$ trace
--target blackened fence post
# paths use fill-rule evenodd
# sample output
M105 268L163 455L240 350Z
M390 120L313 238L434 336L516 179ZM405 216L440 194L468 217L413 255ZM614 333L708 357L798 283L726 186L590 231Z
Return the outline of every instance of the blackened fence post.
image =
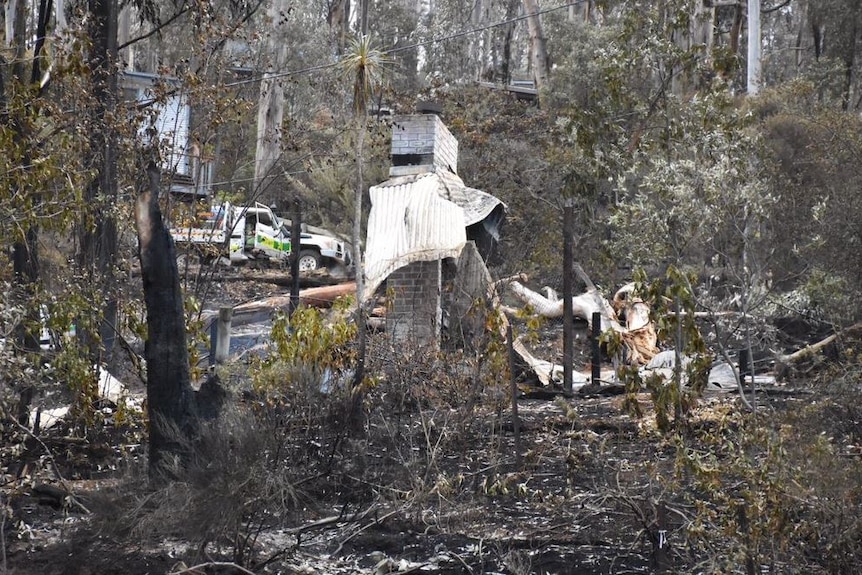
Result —
M593 312L592 316L591 329L591 385L596 386L601 385L601 362L600 347L601 325L601 316L600 312Z
M574 359L573 332L573 306L572 302L573 292L573 237L574 215L574 204L572 198L566 198L564 205L563 230L563 296L564 300L563 311L563 352L564 394L571 395L573 386L573 363Z

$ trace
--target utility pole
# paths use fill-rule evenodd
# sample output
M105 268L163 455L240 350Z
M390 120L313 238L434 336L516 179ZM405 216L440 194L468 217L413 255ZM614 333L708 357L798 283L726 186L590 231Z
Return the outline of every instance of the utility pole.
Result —
M761 0L748 0L748 29L747 72L747 94L751 96L758 94L760 88L761 74Z

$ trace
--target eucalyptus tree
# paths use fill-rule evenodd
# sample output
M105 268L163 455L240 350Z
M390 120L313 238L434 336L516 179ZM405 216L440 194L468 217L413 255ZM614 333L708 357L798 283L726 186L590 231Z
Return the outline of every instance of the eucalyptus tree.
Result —
M770 208L770 219L773 223L772 248L774 252L773 283L784 290L801 288L797 293L805 296L797 305L804 306L811 317L820 317L835 325L846 325L862 317L861 297L862 271L858 263L862 257L862 229L857 222L862 206L857 190L862 183L862 138L862 127L858 114L840 110L840 98L824 100L816 83L798 81L763 95L755 109L769 154L770 180L774 182L774 192L781 200Z
M86 128L80 121L80 113L86 106L86 98L79 97L86 83L81 76L81 53L56 44L51 46L50 59L45 56L49 42L50 5L42 2L34 19L24 17L28 3L12 3L6 28L12 35L6 39L10 61L0 54L0 178L3 198L0 202L0 243L12 246L11 277L5 260L0 273L4 286L2 327L5 340L3 357L0 364L5 379L32 391L48 374L40 346L40 334L47 326L62 334L84 307L76 299L81 296L65 260L69 255L64 237L83 206L81 191L93 176L83 157L88 151ZM54 352L53 366L73 388L79 383L88 390L95 386L90 361L76 361L74 341ZM22 397L21 410L26 412L28 397ZM88 400L84 399L74 407L84 407ZM15 338L8 338L13 327ZM9 357L10 350L18 357Z
M484 0L468 3L449 0L435 0L422 6L417 36L423 44L418 53L421 72L429 79L436 79L440 82L453 81L498 81L511 78L516 73L527 74L522 56L528 54L527 37L523 30L523 23L517 18L520 14L521 0Z
M842 109L858 108L862 102L862 95L853 100L854 86L858 93L857 66L858 37L862 26L862 8L859 3L852 0L831 0L819 2L810 2L808 5L814 55L818 62L822 59L838 63L836 92L840 95Z
M548 81L548 76L550 69L546 44L546 40L539 12L539 6L537 0L523 0L525 10L527 17L530 45L530 72L536 87L540 92L545 89Z
M415 46L419 40L422 3L415 0L378 0L363 2L368 11L368 29L374 36L391 61L389 68L389 82L393 90L401 93L414 92L420 87L419 70L419 49Z
M260 94L258 102L257 127L257 141L255 157L254 182L256 190L263 191L270 185L278 161L281 155L285 98L279 75L284 72L287 59L288 45L279 38L279 32L288 17L289 3L285 0L271 0L266 15L269 32L266 36L265 46L272 68L264 72L260 82Z

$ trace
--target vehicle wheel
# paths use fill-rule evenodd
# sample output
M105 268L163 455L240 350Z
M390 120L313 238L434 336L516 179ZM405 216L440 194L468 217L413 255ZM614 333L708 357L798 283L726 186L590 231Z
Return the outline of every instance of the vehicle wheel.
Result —
M299 256L299 272L306 272L313 271L321 267L321 258L318 252L311 250L301 250Z

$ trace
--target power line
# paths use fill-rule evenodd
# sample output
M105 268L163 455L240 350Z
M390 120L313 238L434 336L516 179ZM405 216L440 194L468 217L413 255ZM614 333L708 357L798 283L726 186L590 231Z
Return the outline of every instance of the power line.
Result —
M480 32L524 20L534 16L539 16L562 9L582 4L590 0L578 0L559 6L545 9L534 13L526 14L506 20L468 30L442 37L406 46L391 49L383 52L386 54L393 53L446 41Z
M581 4L589 0L576 0L559 6L544 9L534 13L521 15L513 18L441 37L383 51L383 54L391 54L434 44L440 43L518 22L534 16L539 16ZM257 82L266 79L275 79L305 74L338 66L340 62L335 62L316 65L305 68L278 73L266 73L260 76L224 84L224 87L234 87Z

